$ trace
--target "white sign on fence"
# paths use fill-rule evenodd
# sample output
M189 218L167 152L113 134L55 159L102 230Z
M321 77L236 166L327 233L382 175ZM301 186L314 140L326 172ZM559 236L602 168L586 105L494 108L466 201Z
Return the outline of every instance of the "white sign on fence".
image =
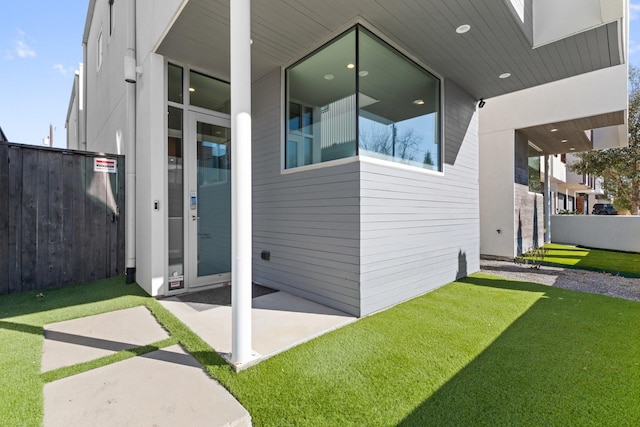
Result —
M98 172L117 173L117 159L99 158L94 158L94 171Z

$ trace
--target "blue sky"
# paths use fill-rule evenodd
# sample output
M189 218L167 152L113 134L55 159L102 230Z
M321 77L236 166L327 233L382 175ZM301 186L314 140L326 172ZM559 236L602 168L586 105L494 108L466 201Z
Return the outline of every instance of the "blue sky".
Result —
M82 59L82 37L88 4L88 0L37 1L33 0L0 0L0 125L11 142L41 144L43 139L48 136L50 122L54 127L54 146L62 147L66 142L66 131L64 127L68 108L74 73ZM631 2L630 57L629 63L640 66L640 0Z
M82 60L82 36L89 0L64 0L60 1L28 0L0 0L0 126L11 142L41 144L44 137L48 136L50 123L54 125L54 146L66 145L66 131L64 127L75 71Z

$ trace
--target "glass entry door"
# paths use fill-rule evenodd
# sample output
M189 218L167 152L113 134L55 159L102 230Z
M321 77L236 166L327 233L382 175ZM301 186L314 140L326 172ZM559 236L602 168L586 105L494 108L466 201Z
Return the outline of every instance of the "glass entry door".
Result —
M189 165L185 189L186 231L188 251L188 260L187 285L189 289L196 287L227 282L231 279L231 160L231 137L229 120L199 113L190 112L189 141L187 145L187 157Z

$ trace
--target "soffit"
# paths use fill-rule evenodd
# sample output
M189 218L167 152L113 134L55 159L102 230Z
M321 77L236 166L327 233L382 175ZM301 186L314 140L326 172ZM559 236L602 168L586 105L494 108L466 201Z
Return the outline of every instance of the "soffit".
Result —
M562 122L552 123L520 129L518 131L522 133L529 141L542 150L539 154L542 155L559 154L573 152L581 152L593 149L590 130L600 128L624 124L624 112L620 111L572 120ZM552 129L558 129L553 132Z
M292 64L335 36L360 17L374 30L430 70L453 80L475 98L488 98L615 65L620 63L617 22L610 23L547 45L534 49L516 19L509 1L495 0L406 0L402 1L342 0L252 0L252 74L254 81L277 68ZM158 52L174 60L190 64L219 78L229 80L229 0L190 0L159 47ZM470 24L471 31L461 35L454 30L461 24ZM509 79L498 79L499 74L512 73Z

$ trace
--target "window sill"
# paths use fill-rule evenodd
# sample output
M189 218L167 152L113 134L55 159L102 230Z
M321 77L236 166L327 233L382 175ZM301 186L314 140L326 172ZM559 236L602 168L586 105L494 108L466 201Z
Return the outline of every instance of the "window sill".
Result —
M320 169L332 167L358 162L406 171L441 177L445 176L444 171L436 171L419 167L390 161L366 156L354 156L341 159L333 160L325 162L313 164L287 169L281 168L281 175L283 175Z

